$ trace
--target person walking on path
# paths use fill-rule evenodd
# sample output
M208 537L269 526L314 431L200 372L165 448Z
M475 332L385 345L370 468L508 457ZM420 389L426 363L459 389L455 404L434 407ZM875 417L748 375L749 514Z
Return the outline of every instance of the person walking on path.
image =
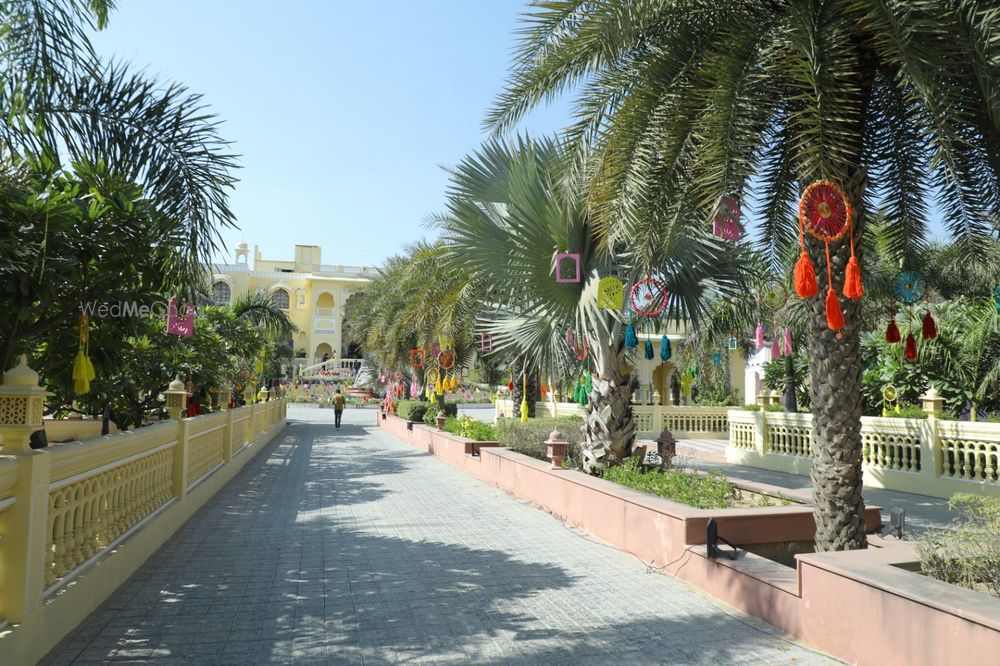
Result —
M335 411L335 427L340 429L342 414L346 401L339 388L337 388L335 393L331 400Z

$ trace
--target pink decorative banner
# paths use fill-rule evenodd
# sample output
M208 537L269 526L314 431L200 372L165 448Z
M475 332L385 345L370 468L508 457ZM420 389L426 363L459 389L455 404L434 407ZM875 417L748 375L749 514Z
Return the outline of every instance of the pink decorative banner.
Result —
M189 301L186 305L186 314L182 317L178 315L178 311L176 298L171 298L168 309L166 328L168 334L172 334L190 337L193 335L194 323L194 305Z

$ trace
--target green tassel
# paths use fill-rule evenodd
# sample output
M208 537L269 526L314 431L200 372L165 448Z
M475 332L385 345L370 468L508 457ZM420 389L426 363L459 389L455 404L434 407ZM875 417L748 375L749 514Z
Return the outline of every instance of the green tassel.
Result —
M625 347L632 349L636 348L638 345L638 341L633 323L630 322L626 328L624 342Z

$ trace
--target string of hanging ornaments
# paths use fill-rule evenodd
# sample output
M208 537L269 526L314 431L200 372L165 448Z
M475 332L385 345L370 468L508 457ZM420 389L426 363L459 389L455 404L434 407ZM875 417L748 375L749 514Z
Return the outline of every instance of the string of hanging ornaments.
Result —
M793 352L792 347L792 336L790 327L786 325L781 334L782 328L779 324L780 315L784 312L788 302L788 291L784 284L776 280L768 281L757 294L758 312L758 322L755 334L755 347L759 350L764 347L764 329L761 319L761 306L769 311L772 329L771 344L771 358L775 359L784 356L791 356Z
M738 241L741 236L741 228L739 222L741 214L740 206L737 200L730 196L724 196L721 200L718 208L713 220L713 235L722 239L734 242Z
M826 180L819 180L809 185L802 194L799 207L800 246L801 253L794 270L794 284L796 292L802 300L818 296L816 271L805 245L805 231L825 244L827 278L826 309L827 326L832 330L838 331L838 337L842 337L841 331L845 325L844 317L834 285L830 252L830 243L839 240L847 235L850 241L850 258L845 271L843 294L846 299L859 300L863 294L860 266L855 254L853 234L853 208L843 190L835 184Z
M638 347L638 339L636 329L643 321L650 320L659 316L664 312L669 301L669 293L664 282L654 277L647 277L636 280L629 293L629 302L635 316L631 318L626 327L624 339L624 343L627 348L632 349ZM644 352L647 359L653 359L653 347L651 341L647 339Z
M585 335L579 335L572 329L568 329L566 335L566 342L573 354L575 359L580 362L585 361L589 355L589 346Z
M997 286L993 292L993 296L997 313L1000 314L1000 286Z
M895 300L907 306L907 321L908 333L905 340L904 355L907 360L914 361L917 357L917 345L913 330L914 315L913 306L922 300L926 303L924 316L921 323L921 336L923 340L930 340L937 337L937 331L936 324L931 313L925 279L919 272L911 270L903 270L893 278L891 285L892 294ZM889 314L889 323L887 327L885 336L886 342L891 344L901 342L902 338L901 333L896 322L896 308L890 303Z

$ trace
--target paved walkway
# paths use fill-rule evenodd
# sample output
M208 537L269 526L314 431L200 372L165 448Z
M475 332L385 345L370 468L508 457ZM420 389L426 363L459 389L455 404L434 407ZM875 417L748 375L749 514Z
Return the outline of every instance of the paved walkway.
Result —
M831 661L781 638L769 626L717 606L679 581L650 571L635 558L581 536L548 514L472 478L374 428L370 410L346 410L344 427L334 430L331 410L291 408L289 428L193 519L122 588L45 660L50 664L119 662L192 664L311 663L346 664L432 663L457 664L819 664Z

